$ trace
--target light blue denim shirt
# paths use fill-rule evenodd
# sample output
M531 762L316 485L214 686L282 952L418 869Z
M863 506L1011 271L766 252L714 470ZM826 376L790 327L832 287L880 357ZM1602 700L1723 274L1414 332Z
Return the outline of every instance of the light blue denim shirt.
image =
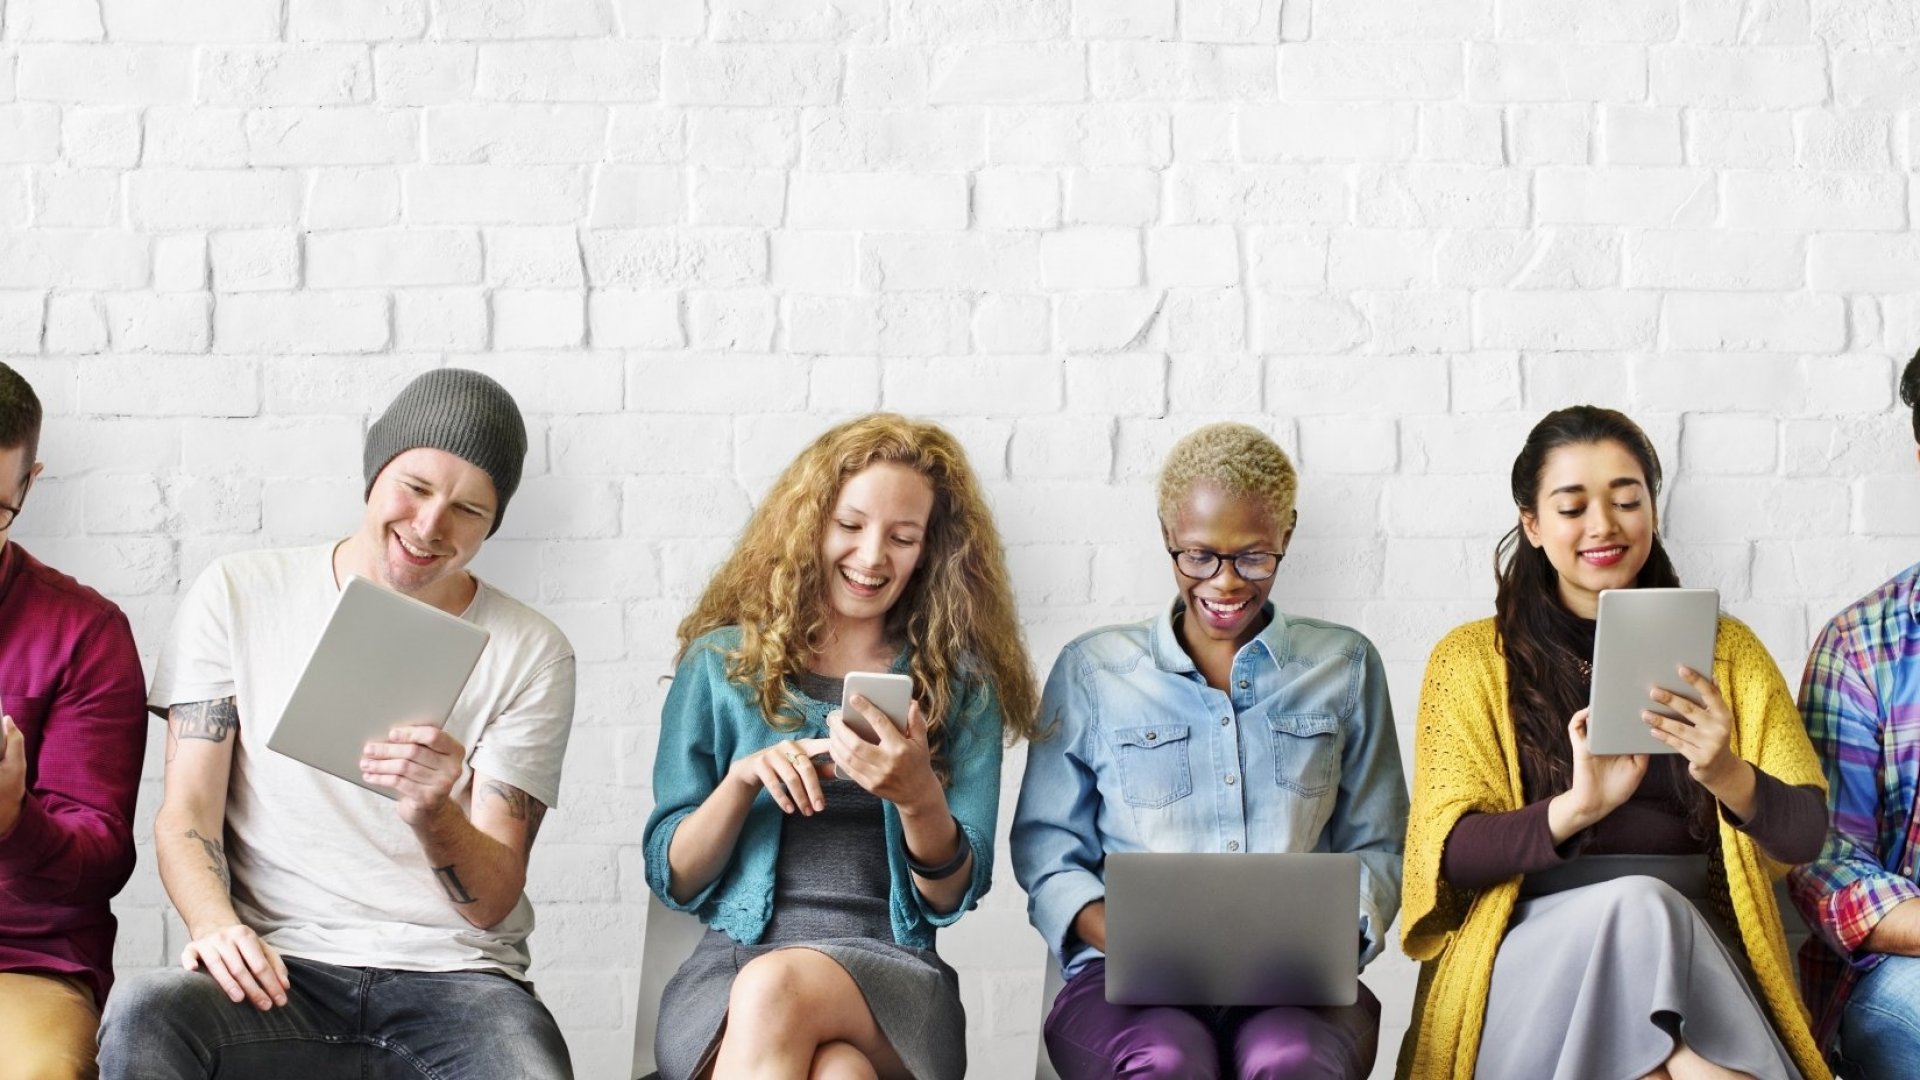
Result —
M1154 620L1093 631L1068 644L1052 668L1041 703L1044 738L1031 744L1011 835L1013 869L1029 896L1030 918L1070 976L1099 953L1070 933L1079 909L1104 896L1104 857L1113 852L1355 852L1361 859L1360 913L1362 965L1379 953L1399 908L1408 799L1383 664L1370 642L1351 628L1265 609L1272 621L1234 656L1228 694L1209 686L1174 632L1179 602Z

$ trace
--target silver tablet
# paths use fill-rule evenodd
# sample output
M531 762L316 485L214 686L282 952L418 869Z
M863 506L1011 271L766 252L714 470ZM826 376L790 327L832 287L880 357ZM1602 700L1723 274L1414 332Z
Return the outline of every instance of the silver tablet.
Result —
M426 604L358 577L349 578L295 688L267 743L269 748L387 798L398 798L391 790L364 784L358 767L363 746L370 741L382 741L394 726L444 724L489 640L487 630Z
M1350 1006L1357 998L1360 940L1358 897L1361 864L1357 855L1338 853L1116 853L1106 858L1106 993L1109 1003L1132 1005Z
M1640 715L1646 709L1677 718L1677 713L1650 700L1649 692L1656 685L1695 701L1699 696L1676 672L1680 663L1711 677L1719 611L1717 590L1640 588L1602 591L1599 596L1588 727L1590 751L1596 755L1678 753L1653 736Z

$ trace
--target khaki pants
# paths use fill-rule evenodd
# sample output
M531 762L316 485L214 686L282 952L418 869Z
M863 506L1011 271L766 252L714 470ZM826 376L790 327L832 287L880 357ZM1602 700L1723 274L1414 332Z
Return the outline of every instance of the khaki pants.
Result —
M31 973L0 973L0 1062L0 1080L96 1080L98 1072L95 1062L99 1013L87 983L78 977Z

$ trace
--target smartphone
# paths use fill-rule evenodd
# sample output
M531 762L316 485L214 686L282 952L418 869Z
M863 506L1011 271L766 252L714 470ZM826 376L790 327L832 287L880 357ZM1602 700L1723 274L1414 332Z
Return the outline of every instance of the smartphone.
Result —
M907 727L912 695L912 679L905 674L862 672L851 672L844 677L842 701L846 703L855 693L865 697L873 708L880 712L903 733ZM870 742L879 743L879 737L868 719L849 704L844 704L843 717L850 728Z

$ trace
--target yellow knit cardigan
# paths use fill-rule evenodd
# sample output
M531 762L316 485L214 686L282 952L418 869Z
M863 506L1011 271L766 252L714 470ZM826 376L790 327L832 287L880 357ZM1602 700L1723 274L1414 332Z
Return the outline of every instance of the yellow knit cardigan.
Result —
M1515 731L1508 710L1505 662L1491 618L1457 627L1435 647L1427 667L1419 704L1415 750L1416 774L1405 854L1403 949L1421 964L1410 1031L1402 1044L1397 1074L1403 1080L1471 1080L1477 1059L1494 962L1519 893L1518 877L1477 892L1452 888L1440 878L1443 845L1456 822L1467 813L1510 811L1524 805ZM1719 621L1713 676L1733 712L1732 746L1739 755L1787 784L1825 787L1824 776L1791 695L1772 659L1747 626L1724 615ZM1719 830L1733 911L1759 986L1777 1032L1807 1080L1831 1078L1810 1031L1807 1013L1797 994L1771 882L1787 869L1767 857L1749 838L1727 825L1723 816Z

